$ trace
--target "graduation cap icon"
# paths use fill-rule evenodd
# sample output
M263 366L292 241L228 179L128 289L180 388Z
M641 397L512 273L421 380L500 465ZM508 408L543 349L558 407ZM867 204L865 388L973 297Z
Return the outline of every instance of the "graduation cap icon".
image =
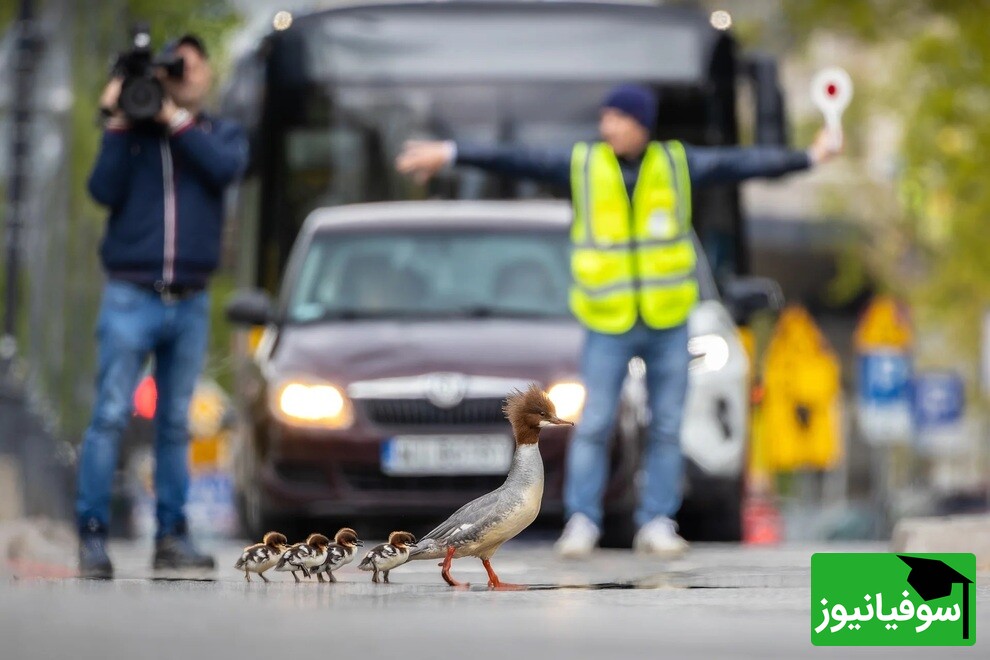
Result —
M911 568L906 579L908 583L925 602L951 595L953 584L961 584L963 589L962 610L963 639L969 639L969 605L971 594L969 586L973 581L949 566L941 560L903 555L896 555Z

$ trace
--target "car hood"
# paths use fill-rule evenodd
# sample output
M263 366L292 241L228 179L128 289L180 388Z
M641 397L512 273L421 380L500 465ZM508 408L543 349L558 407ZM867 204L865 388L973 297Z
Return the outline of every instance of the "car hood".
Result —
M418 375L435 372L452 372L474 375L527 379L546 383L557 379L577 377L583 331L575 321L550 321L485 319L481 320L403 321L354 321L283 327L271 356L271 365L279 375L307 375L326 379L343 386L361 380Z

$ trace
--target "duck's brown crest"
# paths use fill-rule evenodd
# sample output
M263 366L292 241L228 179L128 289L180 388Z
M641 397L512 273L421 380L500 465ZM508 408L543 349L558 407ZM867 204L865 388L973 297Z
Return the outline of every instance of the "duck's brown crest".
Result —
M539 415L542 411L551 414L555 414L555 407L545 392L535 383L531 383L525 391L515 390L507 399L503 408L503 412L512 425L523 424L525 416L531 414Z
M314 533L307 536L306 543L311 546L322 547L327 545L331 542L325 535L318 533Z
M288 543L286 536L278 532L270 531L263 536L263 543L268 546L274 547L282 545L287 545Z

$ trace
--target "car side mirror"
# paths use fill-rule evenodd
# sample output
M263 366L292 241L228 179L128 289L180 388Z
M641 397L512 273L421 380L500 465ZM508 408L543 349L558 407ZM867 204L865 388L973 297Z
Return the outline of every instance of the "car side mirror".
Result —
M235 292L233 296L226 306L225 311L227 319L233 324L249 326L267 325L275 320L275 312L271 298L266 292L258 289L248 289Z
M744 276L733 278L724 283L723 290L725 301L732 314L735 322L740 325L745 324L753 313L764 310L773 311L778 311L783 308L785 301L782 290L778 282L771 278L755 276Z

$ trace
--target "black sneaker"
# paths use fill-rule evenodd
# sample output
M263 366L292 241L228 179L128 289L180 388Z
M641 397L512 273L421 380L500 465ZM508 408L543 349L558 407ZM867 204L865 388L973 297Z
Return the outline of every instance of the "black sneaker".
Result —
M79 550L79 576L85 578L108 579L113 579L113 567L106 550L107 533L99 524L92 523L80 531Z
M166 536L157 540L153 562L153 568L157 571L211 571L215 569L215 562L212 556L200 553L185 534L175 534Z

